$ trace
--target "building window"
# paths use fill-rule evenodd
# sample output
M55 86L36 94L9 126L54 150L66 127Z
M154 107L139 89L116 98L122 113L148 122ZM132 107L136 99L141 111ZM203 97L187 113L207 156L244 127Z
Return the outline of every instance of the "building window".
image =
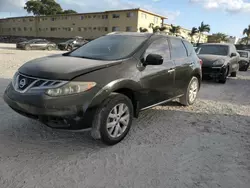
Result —
M89 18L91 18L90 14L88 17Z
M92 28L95 30L96 30L96 27Z
M41 27L40 29L39 27L39 31L42 31Z
M33 21L33 18L30 18L29 21Z
M119 31L119 27L112 27L112 32Z
M83 20L84 18L84 16L81 16L80 19Z
M57 31L57 28L51 27L53 28L50 28L51 31Z
M129 18L134 16L134 13L133 12L129 12L128 14L127 12L127 17Z
M98 15L97 18L100 19L101 17L101 15Z
M92 28L90 27L87 29L92 30Z
M158 21L158 17L154 17L154 23L156 23L157 25Z
M18 31L21 31L21 28L18 28Z
M108 19L108 15L102 15L102 19Z
M26 19L23 19L23 22L26 22Z
M30 31L32 31L32 28L30 26Z
M75 29L71 28L68 28L68 31L73 31Z
M96 18L96 15L94 15L93 18Z
M132 27L131 26L127 26L126 29L127 33L128 32L132 31Z
M108 31L108 27L105 27L104 30L107 31Z
M24 31L27 31L27 29L28 28L24 27Z
M118 14L113 14L113 18L119 18L121 16Z
M143 19L147 19L147 14L143 13L142 12L141 16Z
M51 21L55 21L56 19L55 18L51 18Z

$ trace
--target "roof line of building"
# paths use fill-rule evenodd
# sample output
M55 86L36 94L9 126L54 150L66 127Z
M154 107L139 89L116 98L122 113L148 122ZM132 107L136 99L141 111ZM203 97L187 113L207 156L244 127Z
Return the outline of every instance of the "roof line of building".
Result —
M136 9L126 9L116 10L112 10L100 12L92 12L84 13L68 14L63 14L49 15L33 16L26 16L16 17L0 18L0 20L12 19L23 18L34 18L39 17L37 18L42 17L49 17L66 16L82 15L87 14L103 14L113 12L117 12L134 11L141 11L152 15L157 16L163 19L168 19L167 17L151 12L144 9L138 8L134 8Z

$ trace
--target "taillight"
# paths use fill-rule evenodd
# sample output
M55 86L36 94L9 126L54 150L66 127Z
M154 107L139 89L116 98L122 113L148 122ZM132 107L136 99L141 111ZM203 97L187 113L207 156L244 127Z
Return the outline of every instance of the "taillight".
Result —
M199 60L201 67L203 63L203 62L200 58Z

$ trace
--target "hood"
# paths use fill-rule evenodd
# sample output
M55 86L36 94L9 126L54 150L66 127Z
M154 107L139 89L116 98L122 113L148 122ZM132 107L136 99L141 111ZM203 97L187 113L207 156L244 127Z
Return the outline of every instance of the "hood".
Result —
M212 66L215 61L219 60L223 59L221 60L227 59L227 56L216 55L204 54L205 55L201 54L203 55L198 55L198 56L203 62L202 66L204 67L211 66Z
M109 67L110 66L116 65L121 63L121 61L110 61L94 60L82 58L74 57L59 55L52 55L54 56L50 56L37 59L28 62L19 68L19 72L28 76L29 76L48 79L55 80L70 80L80 75L97 70Z

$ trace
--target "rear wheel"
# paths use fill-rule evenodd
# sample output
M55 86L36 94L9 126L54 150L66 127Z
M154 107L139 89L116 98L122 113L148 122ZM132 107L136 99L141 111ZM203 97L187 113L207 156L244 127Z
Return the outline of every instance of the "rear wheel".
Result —
M30 50L32 48L28 45L26 45L24 49L26 50Z
M92 130L91 134L94 139L101 139L104 143L108 145L112 145L116 144L125 138L131 126L133 117L133 106L131 100L127 97L125 95L116 93L112 93L99 107L96 112L93 122Z
M52 49L52 46L48 46L47 49L49 51L53 50Z
M188 106L194 104L195 101L197 97L199 89L199 81L197 77L192 77L192 79L190 81L185 94L180 98L180 103L185 106Z

